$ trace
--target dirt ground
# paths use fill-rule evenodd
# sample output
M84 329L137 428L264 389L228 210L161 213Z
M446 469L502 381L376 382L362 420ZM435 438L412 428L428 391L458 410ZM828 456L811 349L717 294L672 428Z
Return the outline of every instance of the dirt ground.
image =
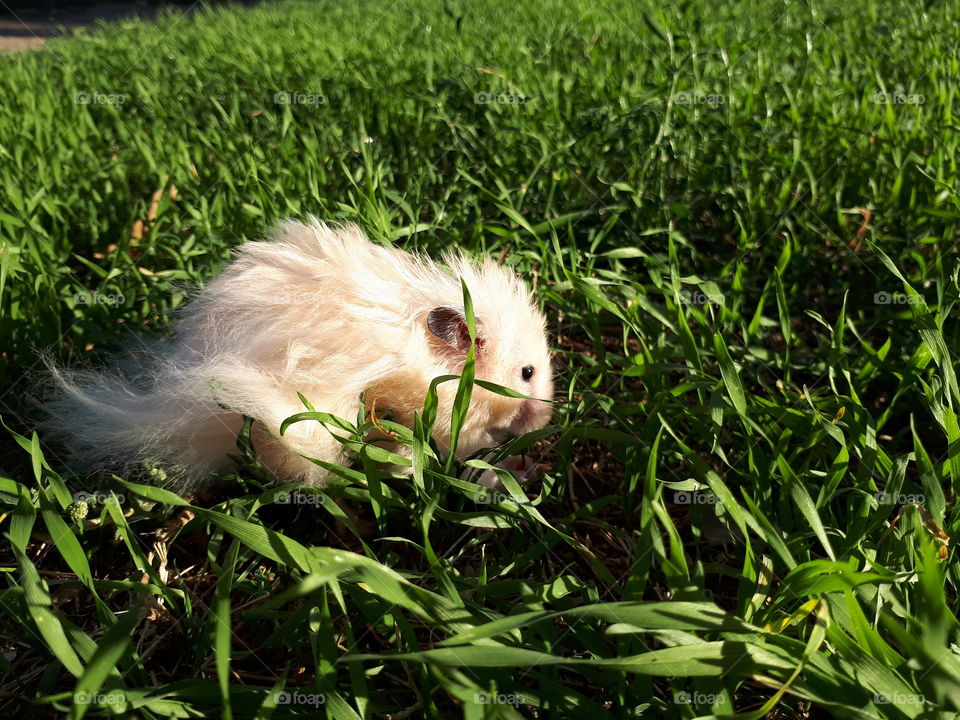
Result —
M109 22L132 17L150 19L165 9L174 8L182 12L189 12L198 6L199 2L190 3L168 4L136 2L90 2L70 4L48 0L43 0L21 8L19 3L0 3L0 53L32 50L41 47L48 38L67 33L78 28L91 27L101 20ZM243 1L234 4L253 4Z
M16 8L0 10L0 52L33 50L42 46L47 38L63 34L77 28L93 26L98 20L111 21L133 16L152 17L164 6L148 7L133 3L97 3L58 7L48 4L39 3L33 7Z

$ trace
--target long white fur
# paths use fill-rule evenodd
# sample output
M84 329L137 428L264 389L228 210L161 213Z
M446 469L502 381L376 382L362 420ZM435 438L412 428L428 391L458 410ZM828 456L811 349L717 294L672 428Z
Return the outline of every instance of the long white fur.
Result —
M357 226L330 227L310 217L307 223L284 221L266 241L243 244L232 264L189 303L176 325L176 339L145 363L139 384L114 371L53 371L58 392L47 405L51 420L47 426L60 437L80 468L133 470L146 460L181 471L180 487L189 491L205 483L212 473L229 469L244 415L255 419L254 438L260 459L277 477L321 484L328 473L302 456L343 463L343 447L320 422L299 422L279 436L280 422L305 408L296 395L302 392L317 409L354 421L359 413L361 393L379 409L391 409L399 422L410 422L434 376L460 373L464 358L429 332L426 319L432 308L462 308L461 277L470 289L482 342L477 351L477 377L516 389L533 398L550 399L552 383L544 320L520 279L490 260L477 264L461 254L447 254L448 273L427 259L369 242ZM494 444L501 433L520 434L546 425L551 409L547 402L506 398L475 387L468 419L458 440L457 455L461 458ZM439 388L440 406L435 436L441 444L448 442L449 419L456 383L443 383ZM529 383L519 376L524 366L536 367Z

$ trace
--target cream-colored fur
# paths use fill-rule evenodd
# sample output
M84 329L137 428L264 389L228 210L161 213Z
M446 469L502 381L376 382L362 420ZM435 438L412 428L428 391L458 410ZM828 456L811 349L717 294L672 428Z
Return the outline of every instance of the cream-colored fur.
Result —
M129 469L147 460L182 471L182 489L200 487L212 473L229 469L244 415L255 419L254 442L262 463L279 478L321 483L328 473L302 456L346 463L341 445L324 425L313 421L294 423L281 438L278 428L284 419L305 409L296 393L302 393L315 408L355 422L362 396L380 412L389 408L397 421L410 424L434 376L461 373L466 350L463 344L461 277L469 288L478 324L476 376L546 401L553 392L544 320L521 281L489 259L478 264L459 254L445 256L448 273L429 260L369 242L357 226L331 227L311 218L307 223L284 221L267 241L243 244L235 260L188 304L176 327L176 340L147 363L139 380L132 382L116 371L80 372L54 370L59 393L48 405L52 427L82 467ZM506 398L475 386L468 419L458 439L457 456L462 459L508 435L518 435L547 425L552 409L548 402ZM440 406L434 437L446 448L455 381L439 385ZM533 376L525 381L522 369L533 367Z

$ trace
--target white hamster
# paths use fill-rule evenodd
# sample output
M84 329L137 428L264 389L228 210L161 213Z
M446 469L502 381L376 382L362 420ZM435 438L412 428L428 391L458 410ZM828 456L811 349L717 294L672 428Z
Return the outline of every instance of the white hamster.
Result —
M507 438L544 427L550 420L553 385L544 319L521 280L489 259L478 263L453 252L444 258L449 273L425 258L370 242L356 225L332 227L310 217L307 223L285 221L272 231L270 239L241 245L234 261L187 304L175 327L175 339L147 363L134 383L116 370L80 371L53 370L58 391L47 405L51 420L46 426L60 438L80 468L130 470L146 462L181 471L180 487L190 491L204 486L214 472L229 470L244 416L254 418L252 437L261 463L279 479L321 484L329 473L303 456L335 463L348 462L341 445L320 422L297 422L280 435L282 420L305 409L298 391L317 409L355 422L362 399L379 414L389 408L395 421L410 425L434 377L461 373L470 342L464 317L461 277L470 291L476 318L476 378L511 388L533 399L507 398L476 386L455 454L461 459ZM433 436L446 450L456 381L439 384L439 408Z

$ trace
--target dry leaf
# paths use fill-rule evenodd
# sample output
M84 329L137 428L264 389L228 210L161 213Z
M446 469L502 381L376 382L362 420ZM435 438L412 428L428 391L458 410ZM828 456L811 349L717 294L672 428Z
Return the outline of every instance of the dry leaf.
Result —
M151 197L150 206L147 215L147 221L149 222L155 219L157 215L160 200L162 197L164 189L160 188L155 190Z

